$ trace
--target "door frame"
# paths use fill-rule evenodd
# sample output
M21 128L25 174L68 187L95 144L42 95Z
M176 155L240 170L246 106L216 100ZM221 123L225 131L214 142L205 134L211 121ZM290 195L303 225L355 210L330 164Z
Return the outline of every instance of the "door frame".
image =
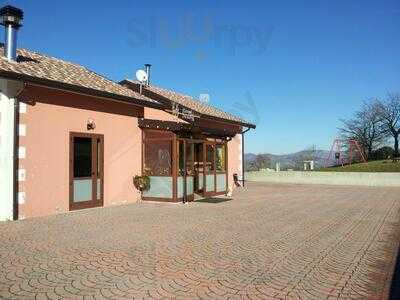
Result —
M175 157L176 157L176 161L175 165L177 170L176 175L177 173L177 178L182 177L183 181L183 193L182 197L175 196L178 201L185 201L190 202L194 200L195 186L195 174L192 175L193 179L193 193L189 195L187 193L187 177L189 176L187 172L188 168L187 153L187 148L186 150L187 145L193 144L190 139L177 137L176 141L176 145L177 153ZM182 175L179 174L180 165L179 167L180 160L180 156L182 155L183 157L183 167L184 171ZM191 165L193 172L194 170L194 146L193 149L192 154L193 160ZM183 152L181 154L180 143L182 143ZM176 185L178 182L178 180L176 180Z
M196 175L194 171L195 154L194 143L196 143L189 139L178 139L183 142L183 147L184 167L184 172L183 181L184 187L183 198L187 201L189 202L194 201L195 187L195 179ZM187 192L187 187L188 167L188 162L187 160L188 156L187 149L187 145L192 145L191 153L192 159L191 165L191 169L193 173L191 176L193 177L193 190L192 194L188 195Z
M77 132L70 132L69 137L69 211L87 208L98 207L103 206L104 202L104 135L100 134L96 134ZM77 202L78 203L73 202L73 197L74 163L74 137L82 137L91 138L92 142L92 176L87 178L92 178L92 198L95 197L96 198L89 201ZM93 140L97 141L97 139L100 139L100 153L101 159L99 160L100 166L100 176L97 176L93 170L95 169L97 158L97 152ZM100 179L100 199L97 199L97 179Z
M226 141L224 142L215 142L215 152L214 161L215 167L214 165L215 173L215 195L226 195L228 192L228 178L229 180L228 173L228 142ZM216 166L217 151L217 147L219 146L221 145L224 147L225 157L224 156L225 171L223 172L218 172ZM225 174L225 191L222 191L218 192L217 189L217 175L222 175Z
M194 145L194 149L193 160L202 163L202 177L198 176L199 174L195 172L194 177L196 177L197 186L198 184L197 180L200 181L201 179L202 183L202 192L201 190L200 194L198 190L196 190L196 186L194 183L194 192L193 197L195 193L204 197L204 193L206 189L205 186L205 178L204 174L205 170L204 157L204 140L195 140L193 139L189 141L195 145L200 145L202 152L202 154L201 161L197 161L196 151L196 147Z
M202 193L196 193L196 185L194 184L193 198L188 196L188 201L194 201L194 193L201 195L204 197L211 197L219 195L225 195L228 190L228 141L205 140L184 138L177 138L177 149L179 144L179 142L182 141L184 150L184 159L186 162L186 144L199 144L202 149L202 155L201 159L202 161L203 175L197 178L203 182L202 187ZM225 155L224 159L225 161L225 172L218 172L216 168L217 147L222 145L224 147ZM209 172L206 172L206 151L208 145L213 146L213 171ZM217 175L221 175L225 175L225 190L217 192ZM207 191L206 184L207 181L206 178L207 175L212 175L214 178L214 187L212 191ZM177 155L177 160L176 164L178 169L179 161L179 155ZM193 164L196 160L196 156L193 152ZM186 171L185 173L184 180L184 184L186 184ZM194 173L194 177L197 177L198 174ZM195 146L193 150L195 153Z
M203 184L204 188L203 195L205 197L210 197L215 196L216 190L216 172L215 168L216 150L215 142L213 141L209 141L205 140L203 144L203 163L204 167L203 180ZM212 146L214 150L213 153L213 171L211 172L206 172L207 158L207 146ZM207 178L206 180L207 175L213 175L214 179L214 189L211 191L207 191L207 187L206 182L207 184Z
M204 167L206 164L207 146L209 145L213 146L213 171L208 173L204 171L204 175L203 182L204 188L203 197L211 197L220 195L224 195L227 193L228 185L228 142L223 142L211 141L207 140L209 141L204 141L203 146L203 161ZM216 168L217 148L218 145L223 145L225 149L225 172L218 172ZM225 176L225 190L218 192L217 189L217 175L224 174ZM214 189L211 191L207 191L206 186L206 175L214 175Z

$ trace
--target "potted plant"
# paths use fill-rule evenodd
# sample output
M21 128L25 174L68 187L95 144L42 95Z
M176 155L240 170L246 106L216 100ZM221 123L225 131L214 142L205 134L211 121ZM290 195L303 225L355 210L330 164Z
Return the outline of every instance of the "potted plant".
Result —
M150 177L146 175L135 175L133 179L133 183L136 189L140 191L141 192L146 191L150 189Z

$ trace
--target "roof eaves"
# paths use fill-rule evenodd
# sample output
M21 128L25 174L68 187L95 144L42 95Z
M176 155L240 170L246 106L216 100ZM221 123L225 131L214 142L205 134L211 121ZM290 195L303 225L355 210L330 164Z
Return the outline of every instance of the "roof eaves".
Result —
M202 113L200 112L196 112L198 113L204 118L217 121L234 124L236 125L243 126L248 128L255 129L256 125L247 122L243 122L225 118L221 117L214 116L207 114ZM151 95L160 97L169 102L175 102L174 100L167 97L161 94L146 88L144 85L144 90L148 92ZM126 84L127 85L138 85L138 83L134 81L127 79L118 82L122 85ZM181 104L184 108L192 110L191 108ZM217 110L221 110L212 106L213 108ZM176 92L171 90L171 92L176 93L178 92ZM184 96L189 97L191 96L184 95Z
M0 70L0 77L7 78L7 79L23 81L29 83L46 87L83 94L98 97L121 101L127 103L155 108L162 108L163 106L159 103L154 100L152 102L141 99L136 98L94 89L72 84L36 77L24 74Z

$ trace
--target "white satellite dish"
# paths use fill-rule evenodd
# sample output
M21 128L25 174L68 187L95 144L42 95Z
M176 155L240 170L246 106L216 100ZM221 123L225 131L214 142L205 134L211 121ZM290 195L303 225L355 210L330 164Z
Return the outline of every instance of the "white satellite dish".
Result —
M209 103L210 101L210 95L208 94L200 94L199 97L199 101L203 103Z
M148 76L146 72L147 71L145 71L141 69L139 69L138 71L137 69L136 76L137 80L141 82L142 83L146 82L148 78Z

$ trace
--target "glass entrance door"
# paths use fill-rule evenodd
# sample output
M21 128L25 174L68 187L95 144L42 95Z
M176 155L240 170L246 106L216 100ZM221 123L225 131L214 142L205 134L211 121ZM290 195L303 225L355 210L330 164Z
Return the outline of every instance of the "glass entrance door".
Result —
M195 180L194 163L194 143L187 139L178 139L178 150L179 164L178 168L177 189L177 196L178 200L182 199L182 201L194 201L194 184Z
M194 192L199 195L203 195L204 193L204 155L203 143L201 143L195 142L197 143L193 143L194 157Z
M205 177L205 190L204 195L208 197L209 196L213 196L215 192L216 188L215 173L215 144L210 142L205 142L204 144L205 160L205 165L204 169Z
M194 170L194 143L187 141L185 143L185 150L186 170L186 192L188 200L189 201L193 201L194 199L194 179L195 175Z
M103 205L103 187L104 183L103 168L103 163L104 143L102 135L79 133L71 133L70 138L70 210L92 207L101 206Z

